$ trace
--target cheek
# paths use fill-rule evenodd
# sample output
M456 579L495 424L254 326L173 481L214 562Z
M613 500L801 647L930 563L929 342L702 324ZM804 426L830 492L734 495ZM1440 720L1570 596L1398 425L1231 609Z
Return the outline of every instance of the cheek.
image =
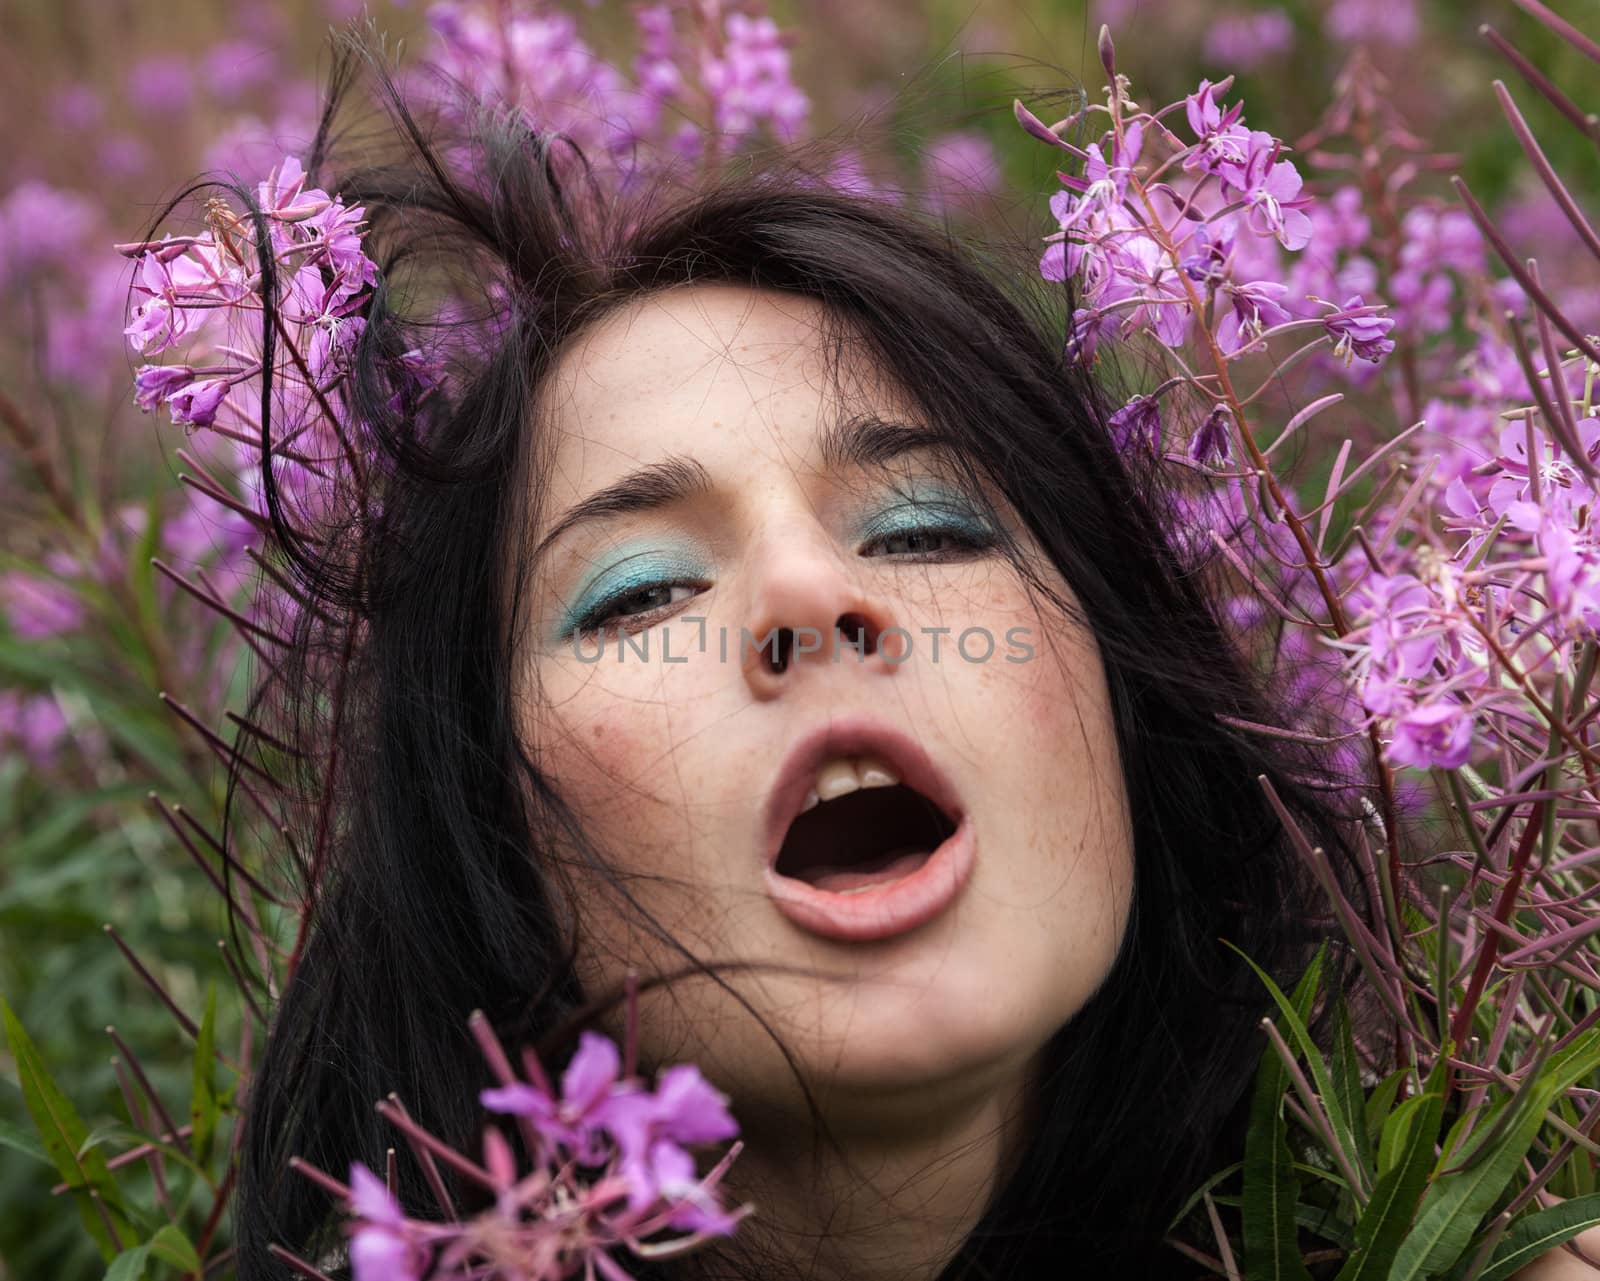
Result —
M602 868L586 857L569 863L589 937L617 957L638 962L652 936L635 928L640 908L686 941L704 940L712 930L708 887L728 879L716 852L727 845L725 806L715 802L713 786L727 762L715 759L716 735L697 729L694 718L709 701L688 686L697 680L691 668L652 669L641 665L574 672L553 665L542 674L544 707L529 718L527 733L542 775L569 809Z
M1070 1013L1087 998L1111 968L1125 931L1133 884L1133 842L1120 757L1102 666L1092 641L1075 630L1059 631L1028 663L1000 666L985 692L994 722L1001 724L994 755L1007 766L991 773L1001 793L1011 829L1002 890L1017 907L1029 949Z

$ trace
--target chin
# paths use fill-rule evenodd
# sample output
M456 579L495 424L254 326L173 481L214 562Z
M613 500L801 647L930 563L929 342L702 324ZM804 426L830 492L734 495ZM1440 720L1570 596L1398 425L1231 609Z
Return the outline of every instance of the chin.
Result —
M813 1086L841 1103L854 1098L865 1106L918 1109L956 1103L962 1095L988 1096L999 1082L1024 1070L1072 1012L1054 1010L1056 994L1016 987L1014 974L1006 977L980 965L958 964L947 953L936 967L908 966L895 973L873 973L869 964L859 980L811 986L811 997L771 1011L772 1020L805 1068ZM1010 1000L998 996L1011 987Z

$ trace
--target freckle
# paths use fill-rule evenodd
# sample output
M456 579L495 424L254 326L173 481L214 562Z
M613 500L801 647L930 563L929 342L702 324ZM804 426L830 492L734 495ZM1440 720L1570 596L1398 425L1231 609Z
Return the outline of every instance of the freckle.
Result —
M596 723L592 728L592 736L597 740L603 737L604 731L602 726Z

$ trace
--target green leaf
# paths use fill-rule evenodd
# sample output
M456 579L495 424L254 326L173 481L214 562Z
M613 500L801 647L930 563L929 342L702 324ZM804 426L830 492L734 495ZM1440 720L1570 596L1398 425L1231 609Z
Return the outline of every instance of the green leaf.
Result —
M125 1251L115 1256L104 1276L104 1281L140 1281L144 1277L151 1246L147 1243Z
M122 1212L121 1197L100 1150L94 1148L81 1152L89 1132L69 1100L51 1078L35 1046L4 999L0 997L0 1016L28 1110L42 1139L44 1149L64 1181L75 1190L84 1224L108 1262L116 1253L116 1247L104 1221L87 1194L94 1187L113 1226L124 1240L133 1235Z
M75 843L69 841L97 809L106 804L139 802L143 796L143 791L131 783L59 798L52 806L48 817L8 844L6 856L8 865L12 867L23 866L55 851L59 853L75 852Z
M193 1129L192 1144L196 1161L202 1165L208 1162L212 1140L215 1134L220 1107L215 1081L215 1048L216 992L215 983L209 983L204 1014L200 1028L193 1061L193 1082L190 1118Z
M1403 1101L1394 1108L1384 1125L1379 1148L1378 1167L1381 1175L1386 1174L1400 1162L1408 1149L1411 1132L1417 1113L1425 1104L1426 1095L1416 1095Z
M1368 1132L1368 1150L1376 1150L1385 1124L1395 1106L1394 1100L1401 1082L1409 1077L1409 1068L1399 1068L1380 1081L1367 1096L1365 1106L1365 1127ZM1381 1164L1375 1167L1378 1173L1383 1173Z
M1556 1248L1579 1233L1600 1224L1600 1194L1590 1194L1526 1215L1515 1221L1486 1269L1479 1274L1478 1281L1503 1281L1547 1251Z
M202 1269L202 1262L194 1247L185 1235L176 1225L169 1224L162 1227L154 1236L149 1244L150 1253L158 1259L184 1272L198 1275Z
M1296 1228L1298 1185L1293 1173L1293 1157L1288 1145L1283 1103L1288 1081L1287 1069L1272 1043L1265 1048L1258 1071L1246 1136L1242 1196L1244 1274L1254 1281L1311 1281L1299 1249ZM1319 981L1325 950L1320 949L1296 987L1291 1008L1309 1013Z
M1341 997L1336 1008L1332 1068L1332 1082L1343 1115L1350 1119L1357 1165L1369 1173L1375 1169L1375 1153L1365 1120L1365 1094L1361 1083L1360 1062L1355 1045L1347 1002Z
M1313 1086L1322 1103L1336 1142L1359 1176L1363 1176L1365 1167L1358 1161L1359 1146L1351 1120L1340 1094L1336 1089L1326 1061L1307 1028L1308 1008L1305 1014L1300 1013L1271 978L1252 960L1232 944L1226 944L1237 952L1256 973L1282 1012L1281 1024L1286 1024L1289 1034L1285 1038L1292 1047L1296 1045L1307 1064ZM1364 1188L1352 1190L1358 1194L1366 1192Z
M1446 1271L1458 1260L1479 1230L1480 1223L1519 1172L1523 1160L1556 1097L1600 1066L1600 1029L1591 1029L1558 1055L1552 1055L1537 1081L1527 1090L1517 1118L1503 1128L1490 1150L1468 1168L1437 1178L1429 1188L1413 1230L1398 1252L1390 1281L1405 1281ZM1509 1105L1509 1099L1491 1110L1485 1122L1492 1127L1495 1113Z
M1441 1055L1424 1087L1424 1093L1403 1102L1391 1117L1391 1121L1404 1110L1405 1119L1392 1127L1385 1125L1385 1142L1399 1149L1392 1167L1378 1179L1372 1196L1356 1225L1352 1252L1335 1281L1381 1281L1388 1276L1397 1253L1410 1228L1434 1161L1434 1150L1444 1107L1443 1080L1447 1060Z
M38 1141L19 1126L0 1118L0 1147L5 1147L24 1154L46 1165L53 1165L51 1158Z

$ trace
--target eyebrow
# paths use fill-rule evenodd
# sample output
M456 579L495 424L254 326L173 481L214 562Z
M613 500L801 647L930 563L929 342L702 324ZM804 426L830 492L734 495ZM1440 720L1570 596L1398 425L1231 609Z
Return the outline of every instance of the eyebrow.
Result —
M698 460L681 455L674 455L641 467L579 501L566 511L539 543L533 555L540 556L556 540L581 524L657 509L707 492L714 487L710 475ZM942 436L928 428L867 413L851 415L826 425L819 436L819 452L825 465L833 469L883 466L912 451L949 447Z

